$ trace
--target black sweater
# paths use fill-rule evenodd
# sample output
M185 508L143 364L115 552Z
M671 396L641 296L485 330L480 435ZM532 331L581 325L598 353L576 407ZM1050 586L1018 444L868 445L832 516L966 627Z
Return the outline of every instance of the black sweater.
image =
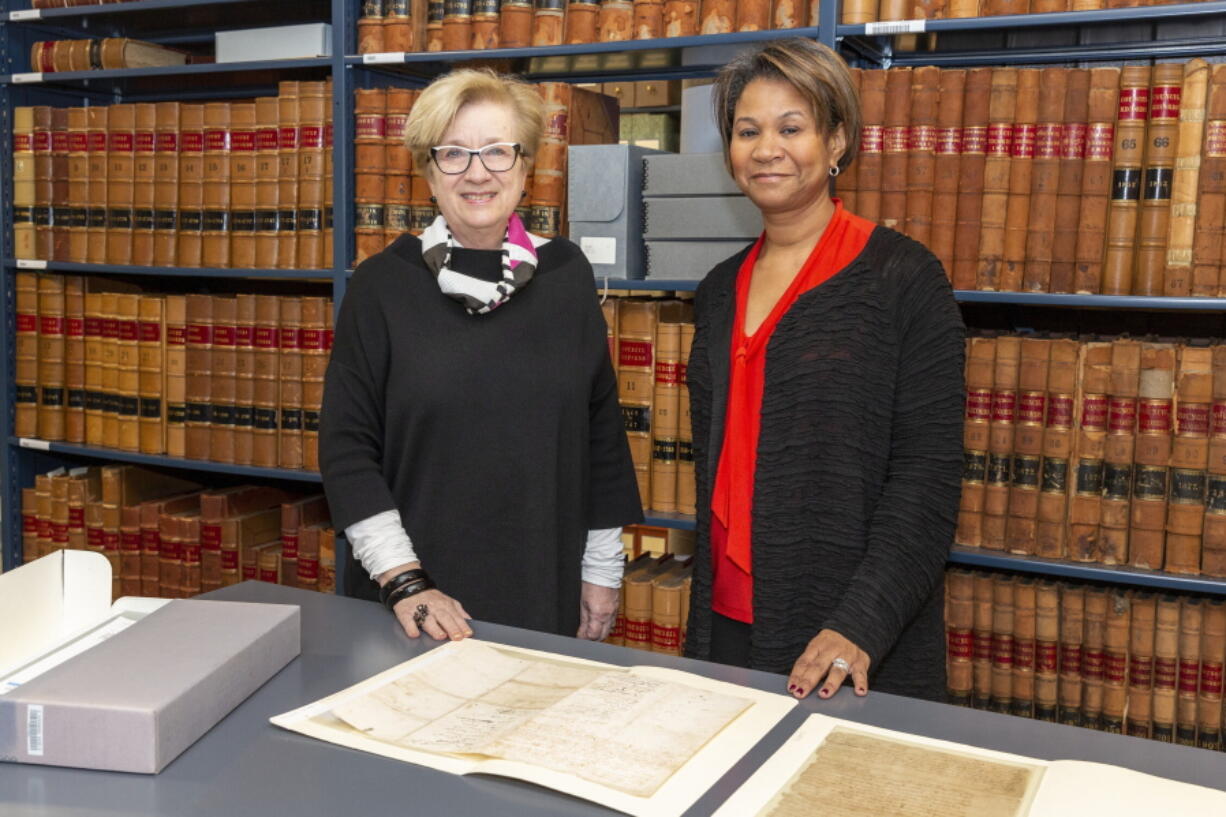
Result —
M935 699L945 696L942 571L954 530L960 488L964 326L940 263L921 244L878 226L859 256L822 286L803 294L781 319L768 344L752 515L754 622L751 629L751 666L786 674L812 638L824 627L841 633L869 653L873 688ZM688 369L699 503L698 538L686 653L699 658L709 655L711 626L710 503L712 480L723 440L736 275L748 249L718 265L698 288L695 305L696 332Z
M339 530L382 511L398 509L418 555L441 590L455 597L478 619L569 635L577 630L581 560L588 530L632 524L642 519L635 479L618 405L616 385L591 267L573 243L558 238L538 248L538 267L531 283L495 312L474 316L442 292L422 260L420 240L408 235L362 264L351 278L340 314L325 386L320 435L321 469L335 527ZM489 261L497 275L499 254L465 251L470 259ZM365 576L359 565L349 563L352 575Z

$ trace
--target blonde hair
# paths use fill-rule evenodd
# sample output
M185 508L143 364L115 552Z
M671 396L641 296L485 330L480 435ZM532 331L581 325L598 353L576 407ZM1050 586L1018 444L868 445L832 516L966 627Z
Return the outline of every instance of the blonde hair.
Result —
M406 126L405 143L418 167L425 168L430 148L439 144L448 128L464 105L479 102L490 102L507 106L513 113L518 133L514 139L519 142L523 159L528 162L535 154L545 126L545 109L543 101L534 86L511 76L500 75L489 69L460 69L441 76L424 89L412 107Z
M861 114L858 96L846 63L830 47L799 37L774 41L736 57L718 73L711 98L726 158L729 150L737 103L746 86L755 79L780 80L789 83L806 99L822 136L829 138L841 125L847 145L838 162L839 170L845 170L857 154L860 140Z

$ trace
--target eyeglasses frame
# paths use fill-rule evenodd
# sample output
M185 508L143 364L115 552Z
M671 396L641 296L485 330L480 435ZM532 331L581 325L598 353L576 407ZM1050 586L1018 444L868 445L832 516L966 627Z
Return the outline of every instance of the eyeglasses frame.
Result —
M478 157L486 171L492 173L501 173L508 172L514 168L516 163L524 155L521 143L515 142L494 142L477 149L472 149L457 145L437 145L429 148L429 156L440 172L446 175L461 175L467 172L471 167L472 160L474 156ZM504 170L494 170L488 167L481 154L485 149L500 145L507 145L513 148L515 156L510 166ZM456 171L446 171L438 164L436 152L443 149L455 149L465 151L468 155L468 161L462 170Z

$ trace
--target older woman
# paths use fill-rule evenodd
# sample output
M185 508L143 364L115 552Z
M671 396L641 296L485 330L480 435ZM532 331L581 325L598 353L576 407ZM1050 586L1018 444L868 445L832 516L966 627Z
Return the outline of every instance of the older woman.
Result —
M527 232L515 213L544 124L544 106L532 86L485 71L461 70L440 78L424 91L412 109L405 139L419 167L424 167L440 215L419 237L405 236L359 266L349 284L337 324L321 419L321 466L333 521L345 533L356 559L375 582L349 582L356 595L378 596L397 616L409 636L459 639L472 634L469 617L600 640L606 636L616 610L622 565L620 527L642 517L591 267L575 245L564 239L547 240Z
M922 245L846 212L830 192L831 182L855 156L860 124L856 95L844 62L826 47L802 39L770 43L727 64L715 83L714 104L731 175L763 215L764 231L756 243L715 267L700 286L695 301L696 333L688 370L700 508L699 537L687 647L689 655L789 674L789 691L801 698L818 689L827 698L848 678L860 695L874 688L937 699L945 695L941 572L954 529L959 487L964 327L941 265Z

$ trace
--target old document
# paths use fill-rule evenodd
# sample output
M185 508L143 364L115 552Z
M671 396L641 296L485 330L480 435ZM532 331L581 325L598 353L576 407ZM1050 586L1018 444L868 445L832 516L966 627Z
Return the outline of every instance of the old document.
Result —
M336 695L273 719L274 724L332 742L458 774L477 772L517 777L645 817L680 814L793 707L792 699L670 670L644 667L624 668L468 639L441 647Z

